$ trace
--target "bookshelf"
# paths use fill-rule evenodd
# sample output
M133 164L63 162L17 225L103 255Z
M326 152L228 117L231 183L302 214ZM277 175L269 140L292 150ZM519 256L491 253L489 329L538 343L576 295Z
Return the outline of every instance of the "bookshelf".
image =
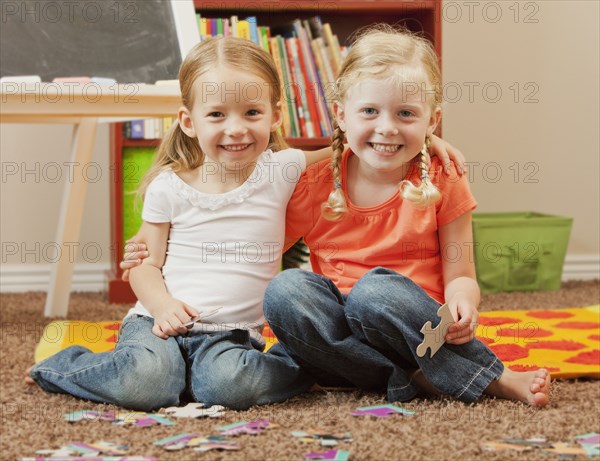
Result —
M375 23L385 23L404 26L415 32L419 32L432 41L439 57L441 57L441 0L379 0L375 1L343 0L293 0L262 0L243 2L236 0L194 0L195 11L205 18L227 18L235 15L241 18L256 16L258 25L270 25L271 35L289 35L292 22L296 19L308 19L319 15L323 23L330 23L333 31L337 36L341 45L349 45L354 32L361 27ZM130 303L135 301L135 297L128 284L120 280L122 272L119 267L122 256L125 239L123 233L124 220L123 215L123 153L126 148L155 148L160 143L160 139L131 139L123 137L123 123L112 124L110 131L111 164L115 172L115 179L110 186L112 259L111 268L108 272L108 297L110 302ZM286 139L290 145L297 148L316 149L329 144L329 137L297 137Z

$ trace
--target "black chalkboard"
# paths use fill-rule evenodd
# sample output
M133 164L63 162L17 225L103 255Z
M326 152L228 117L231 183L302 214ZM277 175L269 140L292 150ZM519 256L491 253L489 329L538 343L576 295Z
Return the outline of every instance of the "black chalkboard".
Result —
M163 79L176 79L181 60L181 54L170 0L79 0L75 1L31 0L3 1L0 29L0 76L39 75L43 81L51 81L57 77L83 76L113 78L119 83L139 82L150 83Z

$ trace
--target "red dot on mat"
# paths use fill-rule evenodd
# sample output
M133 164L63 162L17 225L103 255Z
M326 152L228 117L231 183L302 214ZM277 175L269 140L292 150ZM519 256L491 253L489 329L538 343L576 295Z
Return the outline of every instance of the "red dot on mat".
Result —
M568 318L574 316L574 314L569 312L554 311L548 310L542 311L535 311L529 312L525 315L531 317L543 319L564 318Z
M539 341L526 344L528 349L543 349L558 350L573 351L582 349L588 347L584 344L573 341L567 340L562 340L558 341Z
M105 339L107 340L104 341L109 342L116 343L118 338L118 336L117 335L113 335L110 337Z
M513 364L515 365L510 365L509 367L512 371L521 372L534 371L540 369L540 367L538 366L533 365ZM544 367L547 371L551 373L560 371L560 368L556 367Z
M111 324L104 327L105 329L112 330L117 330L120 328L121 324L121 322L117 322L112 324Z
M520 319L507 317L485 317L484 315L480 315L478 321L480 325L487 326L493 326L507 324L515 324L520 322Z
M550 331L541 329L531 324L529 327L525 326L521 326L517 329L509 328L502 328L497 331L497 335L503 337L513 337L517 339L525 339L537 337L548 337L554 334Z
M554 326L559 328L578 329L592 329L596 328L596 329L600 328L600 323L596 322L581 322L574 321L570 322L560 322Z
M591 365L600 365L600 350L594 350L587 352L583 352L573 357L564 360L565 362L572 363Z
M525 348L516 344L500 344L498 345L493 345L489 346L490 348L503 362L516 360L524 358L529 355L529 351Z
M587 339L598 341L600 341L600 335L591 335L587 337L589 338Z

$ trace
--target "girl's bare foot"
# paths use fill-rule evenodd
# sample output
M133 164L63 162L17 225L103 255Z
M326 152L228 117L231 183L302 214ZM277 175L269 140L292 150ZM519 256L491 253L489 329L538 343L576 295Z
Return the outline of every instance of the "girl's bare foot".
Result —
M489 385L485 391L486 394L506 399L521 401L537 407L544 407L549 403L550 385L550 375L546 369L541 369L529 372L515 372L506 368L500 378Z
M24 380L25 383L28 384L35 384L35 381L31 378L30 373L33 367L33 366L27 369L24 374L25 375Z

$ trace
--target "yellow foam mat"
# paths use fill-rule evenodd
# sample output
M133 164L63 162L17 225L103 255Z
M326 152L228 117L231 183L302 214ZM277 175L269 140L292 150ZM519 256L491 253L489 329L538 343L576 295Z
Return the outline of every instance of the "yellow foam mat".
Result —
M524 371L545 368L549 370L553 378L566 378L585 377L600 378L600 304L591 307L545 310L496 311L480 313L480 318L477 336L493 350L507 367L517 371ZM50 322L45 328L35 352L36 363L67 347L74 345L84 346L95 352L103 352L112 350L118 337L119 321L93 322L66 320ZM278 341L267 326L263 333L268 348Z

